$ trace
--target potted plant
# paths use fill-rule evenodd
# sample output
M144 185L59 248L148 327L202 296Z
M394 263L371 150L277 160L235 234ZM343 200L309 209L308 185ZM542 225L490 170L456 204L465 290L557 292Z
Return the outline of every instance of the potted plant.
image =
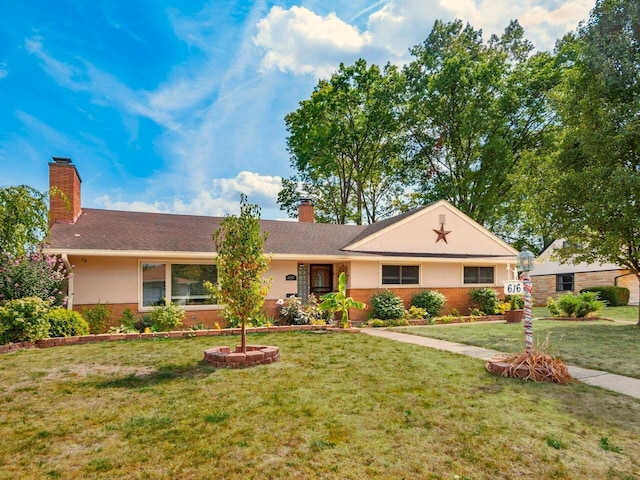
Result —
M508 299L509 307L504 313L507 323L519 323L522 321L524 313L523 309L524 305L524 300L522 295L511 295Z

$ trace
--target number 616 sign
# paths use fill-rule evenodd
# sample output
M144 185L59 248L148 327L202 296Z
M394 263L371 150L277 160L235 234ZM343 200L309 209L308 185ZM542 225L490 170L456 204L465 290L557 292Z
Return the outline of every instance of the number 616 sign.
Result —
M518 280L514 280L512 281L508 281L504 283L504 295L512 295L523 294L524 291L522 282Z

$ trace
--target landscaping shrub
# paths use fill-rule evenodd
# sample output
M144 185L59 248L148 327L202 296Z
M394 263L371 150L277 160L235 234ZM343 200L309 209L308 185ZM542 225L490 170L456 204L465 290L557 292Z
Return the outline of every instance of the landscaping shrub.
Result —
M151 326L151 330L155 332L167 332L175 329L181 324L185 314L184 309L175 303L169 302L168 304L156 306L149 314L149 319Z
M47 313L46 318L49 323L49 337L65 337L83 335L89 334L89 326L86 320L77 312L69 310L65 308L54 308Z
M112 313L111 308L106 305L99 302L99 303L92 307L82 309L82 315L86 320L89 326L90 334L98 334L106 332L106 326L107 320L111 317Z
M426 314L425 318L438 316L444 307L446 301L446 297L441 292L429 290L424 290L414 295L411 299L410 306L414 306L425 310Z
M409 310L405 310L404 318L408 320L413 319L421 319L434 318L428 316L426 310L422 308L414 306L410 306Z
M384 320L397 319L403 319L405 310L402 299L389 290L381 290L372 296L371 303L371 318Z
M16 299L5 302L0 308L0 344L28 341L33 341L49 337L49 323L46 316L50 309L51 303L36 297L27 297L20 299Z
M623 306L628 305L630 294L629 289L624 287L610 286L595 286L593 287L588 287L581 290L580 293L589 292L595 292L599 294L599 299L609 306Z
M126 328L130 330L136 330L135 325L137 320L131 309L127 306L123 311L120 320L120 324Z
M364 324L364 326L373 327L389 327L402 326L406 326L411 325L407 319L394 319L384 320L375 318L370 320Z
M300 298L293 296L288 297L286 300L278 300L279 316L282 324L291 325L322 324L326 324L329 319L329 312L321 310L315 295L310 295L306 304L303 304Z
M493 289L486 287L482 288L475 288L470 290L469 293L470 302L473 309L482 314L491 315L497 313L498 309L498 299L497 292Z
M147 329L151 330L151 322L148 314L140 317L136 320L135 321L133 326L135 330L141 333L143 333L148 330Z
M563 315L570 317L575 317L582 318L591 313L597 312L604 307L604 303L598 300L598 296L596 292L585 292L578 295L574 295L570 293L560 296L556 303L558 308Z
M0 254L0 301L5 301L29 297L37 297L48 300L51 305L63 305L66 301L66 283L69 275L61 258L46 254L38 250L22 257L15 258L5 253Z

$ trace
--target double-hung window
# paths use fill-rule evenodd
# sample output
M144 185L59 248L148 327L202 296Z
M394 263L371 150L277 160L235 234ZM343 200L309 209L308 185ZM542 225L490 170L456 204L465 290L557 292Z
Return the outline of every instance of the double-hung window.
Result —
M419 285L419 265L382 265L382 285Z
M556 291L574 291L574 274L572 273L570 274L560 274L556 275Z
M495 270L494 267L468 266L464 266L464 284L494 284L495 279L494 274Z
M141 278L142 284L141 307L150 307L162 304L166 301L186 306L211 305L217 305L217 300L205 286L207 282L215 286L217 282L217 266L213 264L203 264L152 262L141 262Z

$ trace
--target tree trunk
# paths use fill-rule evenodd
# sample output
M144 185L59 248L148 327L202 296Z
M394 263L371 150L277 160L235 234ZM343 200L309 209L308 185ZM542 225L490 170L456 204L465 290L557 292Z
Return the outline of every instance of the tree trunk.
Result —
M638 319L637 326L640 326L640 302L639 300L638 309ZM640 300L640 275L638 278L639 282L638 281L639 298Z
M246 353L246 324L245 319L242 320L241 339L241 347L242 353Z

